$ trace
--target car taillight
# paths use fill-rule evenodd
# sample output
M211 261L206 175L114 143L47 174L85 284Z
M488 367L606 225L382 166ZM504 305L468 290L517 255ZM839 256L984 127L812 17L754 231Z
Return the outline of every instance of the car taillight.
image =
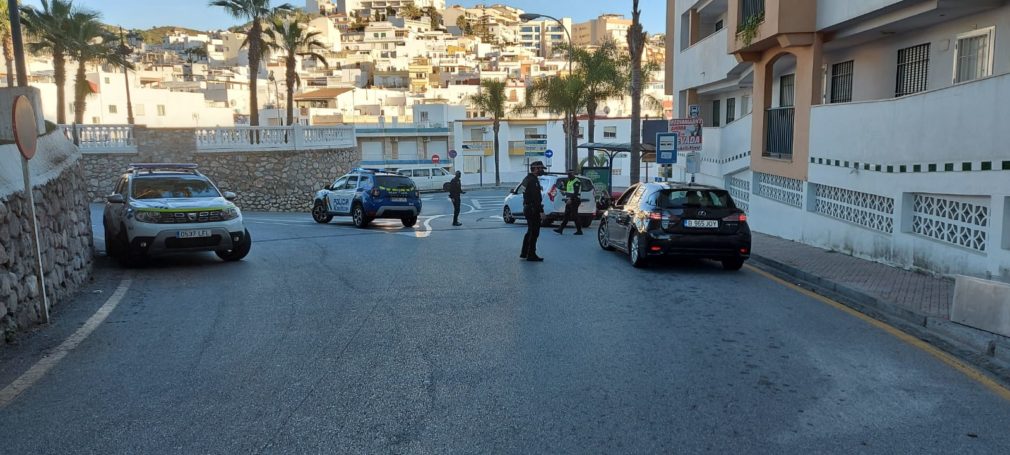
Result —
M747 218L746 214L742 213L737 213L739 214L733 214L724 218L723 217L723 221L732 222L746 222Z
M557 193L557 189L556 185L552 186L551 190L548 192L548 196L550 200L550 201L554 202Z
M651 212L648 217L652 220L662 220L664 217L662 213L660 212Z

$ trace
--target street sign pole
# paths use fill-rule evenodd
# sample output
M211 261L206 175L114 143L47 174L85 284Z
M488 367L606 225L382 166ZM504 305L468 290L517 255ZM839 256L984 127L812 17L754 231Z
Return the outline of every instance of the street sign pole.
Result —
M36 254L36 283L42 298L43 308L43 322L47 324L50 320L49 304L46 289L42 256L40 245L40 238L35 208L34 193L31 186L29 165L29 161L22 156L23 174L23 178L25 185L25 193L29 206L29 216L32 232L32 244Z
M12 108L12 125L16 145L22 157L23 178L25 198L28 202L31 228L32 229L31 238L36 255L36 284L42 299L43 323L49 323L50 319L49 304L46 289L38 223L35 208L34 194L31 184L29 162L34 156L36 152L38 136L38 127L34 109L30 100L23 95L15 98Z

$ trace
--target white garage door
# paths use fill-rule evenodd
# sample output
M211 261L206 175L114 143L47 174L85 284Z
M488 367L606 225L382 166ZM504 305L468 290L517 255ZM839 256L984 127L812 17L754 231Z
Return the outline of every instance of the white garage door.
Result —
M398 159L403 160L418 160L418 152L417 145L416 141L412 139L406 140L400 140L399 144L398 153Z
M382 143L379 141L362 141L361 143L362 161L379 161L384 160Z
M448 157L448 151L447 142L443 140L432 139L428 144L428 155L439 155L442 163L448 165L452 164L450 159Z

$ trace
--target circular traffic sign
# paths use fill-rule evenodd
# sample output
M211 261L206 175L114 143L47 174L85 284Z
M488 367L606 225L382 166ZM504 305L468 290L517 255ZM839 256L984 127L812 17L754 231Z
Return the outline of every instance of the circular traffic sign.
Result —
M544 152L545 157L549 158L553 157L554 152L551 150L549 149Z
M38 137L38 127L34 109L30 100L25 95L21 95L15 98L12 114L12 122L15 142L22 156L27 160L31 160L34 156L36 152Z
M436 154L434 154L431 159L434 164L439 164L440 162L440 156Z
M453 149L454 150L449 150L448 155L450 159L455 159L457 156L457 151Z

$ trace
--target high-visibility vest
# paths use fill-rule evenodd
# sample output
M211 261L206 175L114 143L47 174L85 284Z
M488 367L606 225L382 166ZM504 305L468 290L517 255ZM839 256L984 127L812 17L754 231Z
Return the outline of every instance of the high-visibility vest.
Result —
M577 179L573 178L574 179L569 179L566 183L566 191L569 193L573 193L575 192L575 188L577 181Z

